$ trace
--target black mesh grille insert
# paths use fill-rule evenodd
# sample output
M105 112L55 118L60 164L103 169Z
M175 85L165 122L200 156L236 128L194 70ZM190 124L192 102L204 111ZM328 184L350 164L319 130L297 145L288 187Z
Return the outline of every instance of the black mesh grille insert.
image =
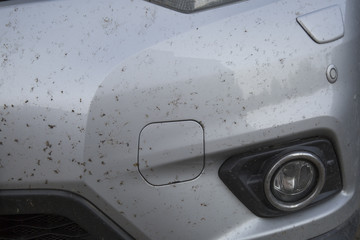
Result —
M85 239L83 240L91 239L90 234L83 229L77 224L69 219L58 215L44 214L29 214L27 215L4 215L0 216L0 239L3 240L13 239L32 240L52 240Z

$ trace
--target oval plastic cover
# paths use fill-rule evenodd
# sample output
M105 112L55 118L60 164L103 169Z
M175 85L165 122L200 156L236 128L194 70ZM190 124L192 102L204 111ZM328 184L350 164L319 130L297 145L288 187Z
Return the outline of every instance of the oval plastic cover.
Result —
M330 7L315 11L304 15L297 18L297 21L306 32L315 42L320 43L326 43L334 41L339 39L344 36L344 26L342 14L341 10L339 6L335 5Z

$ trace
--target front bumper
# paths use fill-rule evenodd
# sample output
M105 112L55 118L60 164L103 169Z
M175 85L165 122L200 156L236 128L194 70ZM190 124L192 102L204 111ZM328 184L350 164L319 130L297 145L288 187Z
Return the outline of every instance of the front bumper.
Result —
M359 3L348 0L313 1L251 0L188 15L175 12L145 1L81 1L58 0L54 1L8 1L0 3L1 42L0 83L1 122L0 157L0 189L5 190L53 189L74 193L84 198L132 236L138 239L306 239L318 236L335 228L348 219L359 207L359 109ZM331 140L338 155L343 183L342 191L326 202L287 216L270 219L258 218L242 204L226 187L218 177L218 169L228 157L254 149L321 135ZM159 186L150 185L139 172L139 136L146 125L162 122L180 122L189 120L199 123L203 130L203 153L205 160L201 174L192 180ZM297 17L334 5L339 6L343 15L345 34L341 39L323 44L315 43L297 22ZM328 81L325 70L332 64L338 68L338 79L333 84Z
M311 239L314 240L323 240L327 239L332 240L341 239L348 240L352 240L356 239L357 235L357 232L359 228L359 220L360 218L359 211L356 211L352 216L343 223L334 229L317 237Z

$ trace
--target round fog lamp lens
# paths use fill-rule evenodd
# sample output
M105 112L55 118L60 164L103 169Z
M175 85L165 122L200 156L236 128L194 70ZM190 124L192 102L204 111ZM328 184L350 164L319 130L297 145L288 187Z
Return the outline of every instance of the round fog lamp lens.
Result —
M275 162L273 164L266 174L264 181L264 189L267 200L276 208L283 211L295 211L307 206L316 198L321 191L325 181L325 168L321 160L314 154L304 151L299 151L290 153L283 156Z
M296 160L285 164L275 173L273 179L271 188L273 193L275 197L282 201L286 202L290 202L297 201L301 199L307 195L313 188L316 182L317 171L313 164L307 161L301 160Z

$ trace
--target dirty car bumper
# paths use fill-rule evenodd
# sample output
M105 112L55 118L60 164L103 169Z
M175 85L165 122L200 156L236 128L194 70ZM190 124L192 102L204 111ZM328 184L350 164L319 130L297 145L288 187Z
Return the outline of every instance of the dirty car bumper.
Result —
M43 190L65 191L79 196L100 212L109 221L137 239L309 239L331 231L341 225L358 210L360 199L360 147L360 80L360 40L359 21L360 3L351 0L307 1L263 0L239 1L224 6L186 14L146 1L83 0L29 1L0 1L0 187L2 191L24 190L28 191ZM257 216L231 192L218 176L219 167L228 159L236 155L315 137L327 138L332 144L337 156L342 184L341 192L310 207L282 216L267 218ZM341 21L319 19L318 12L334 13ZM313 16L324 24L325 28L312 28ZM337 73L336 80L331 70L335 65Z

